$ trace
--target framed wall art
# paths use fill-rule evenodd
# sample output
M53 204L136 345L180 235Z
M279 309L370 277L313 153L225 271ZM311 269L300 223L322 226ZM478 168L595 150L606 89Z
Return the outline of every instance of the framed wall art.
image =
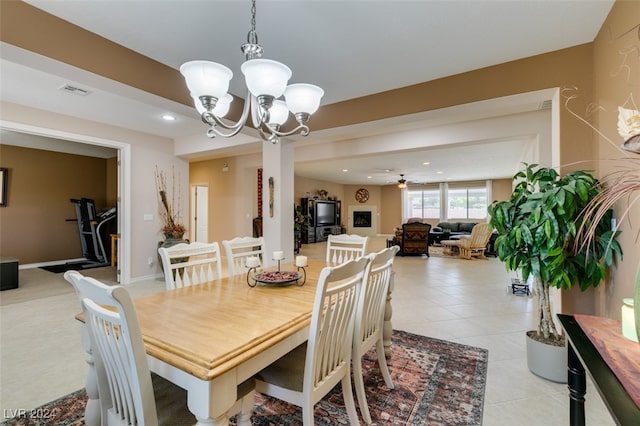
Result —
M7 199L8 177L8 169L6 168L0 168L0 206L4 208L7 204Z

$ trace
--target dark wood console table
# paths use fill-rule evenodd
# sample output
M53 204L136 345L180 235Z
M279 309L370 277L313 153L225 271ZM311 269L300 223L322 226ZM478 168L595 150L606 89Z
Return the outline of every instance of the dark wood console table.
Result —
M585 413L584 406L586 391L586 380L585 371L588 372L595 386L606 405L615 422L619 425L640 425L640 408L636 405L614 373L572 315L559 314L558 318L566 332L569 342L568 349L568 382L570 402L570 426L585 426Z

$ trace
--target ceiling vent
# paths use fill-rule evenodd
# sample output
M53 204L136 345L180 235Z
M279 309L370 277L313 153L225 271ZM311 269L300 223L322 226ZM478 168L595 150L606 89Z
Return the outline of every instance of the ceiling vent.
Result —
M68 84L66 84L58 88L61 90L65 92L74 94L76 95L85 96L91 93L90 91Z
M539 107L538 105L538 110L550 109L552 106L552 100L547 100L540 102Z

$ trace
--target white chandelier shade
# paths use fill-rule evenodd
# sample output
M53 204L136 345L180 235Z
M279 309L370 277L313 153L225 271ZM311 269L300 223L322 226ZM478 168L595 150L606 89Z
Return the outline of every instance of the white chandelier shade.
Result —
M233 72L225 66L214 62L198 60L185 63L179 68L203 121L210 126L206 135L212 138L217 136L231 137L237 134L244 127L250 112L254 124L263 140L275 143L282 137L298 133L304 136L309 134L308 122L311 115L318 110L324 91L320 88L310 84L294 84L287 86L292 74L291 68L277 61L262 58L263 49L258 43L255 28L255 0L251 0L252 26L247 37L247 43L241 46L246 60L241 66L241 70L244 75L247 89L242 115L236 123L230 124L222 119L229 111L229 105L233 98L228 92ZM280 127L286 122L291 111L297 122L297 127L287 131L281 131ZM284 101L280 99L284 94Z
M312 114L316 112L319 107L321 98L324 94L323 90L317 86L303 83L289 85L286 89L284 95L287 106L293 114L301 113Z
M248 90L256 97L265 96L265 95L277 98L283 94L292 75L290 68L279 62L267 59L252 59L241 64L241 71L245 76L245 80Z
M234 100L233 96L228 93L221 97L217 102L215 107L212 112L214 114L219 117L225 117L228 113L230 109L231 102ZM201 115L207 111L207 110L202 103L199 98L192 93L191 95L194 101L195 108Z
M286 122L289 117L289 110L285 102L277 99L269 110L269 122L268 120L269 125L276 125L281 126Z
M225 66L217 63L199 60L187 62L180 67L180 71L185 78L187 86L194 97L198 98L201 96L209 96L220 99L228 92L229 82L233 76L233 72Z

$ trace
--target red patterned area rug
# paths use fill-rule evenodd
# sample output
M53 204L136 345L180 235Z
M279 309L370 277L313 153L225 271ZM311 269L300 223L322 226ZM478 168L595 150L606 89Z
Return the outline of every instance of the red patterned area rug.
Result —
M394 330L392 338L393 351L389 366L395 389L387 389L377 366L375 351L370 351L363 358L366 392L374 425L448 425L481 425L482 421L488 350ZM5 425L63 425L76 426L83 425L82 416L86 399L85 391L81 390L38 408L56 416L46 421L26 418L9 420ZM252 422L253 426L301 425L301 412L299 408L269 397L257 394ZM344 406L341 390L339 386L315 406L315 424L325 426L349 423Z

